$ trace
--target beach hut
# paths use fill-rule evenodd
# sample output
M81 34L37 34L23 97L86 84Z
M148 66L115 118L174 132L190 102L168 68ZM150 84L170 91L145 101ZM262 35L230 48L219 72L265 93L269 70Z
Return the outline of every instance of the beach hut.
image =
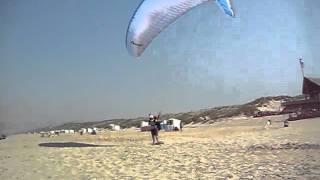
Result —
M180 130L181 124L181 120L173 118L169 118L171 119L167 120L167 124L164 124L163 127L165 131L171 131Z
M99 129L95 127L94 128L93 126L92 131L91 133L89 129L88 133L90 133L92 135L96 135L98 133ZM90 127L90 129L91 129L91 128Z
M91 134L93 131L93 129L91 128L87 128L87 133Z
M169 124L173 126L173 130L180 130L181 120L173 118L171 118L168 120L168 124Z
M150 131L151 127L149 124L150 123L146 121L142 121L140 127L140 131L145 132L146 131Z
M99 128L95 127L93 127L93 130L96 132L100 131Z
M113 130L116 131L120 131L120 129L121 129L119 125L115 125Z
M54 133L55 135L59 136L60 134L60 130L55 130Z
M67 130L63 130L65 129L61 130L60 129L60 133L67 134L68 133Z
M309 97L309 99L313 100L317 102L320 102L320 78L308 77L304 77L303 82L303 90L302 88L303 93Z
M281 114L288 114L295 113L296 118L292 115L289 119L290 120L294 120L305 119L309 118L320 117L320 78L310 77L305 77L304 75L303 80L302 91L303 95L302 95L287 99L281 103L281 110L282 108Z
M142 120L141 125L140 127L144 127L149 126L149 122L145 121L143 121Z
M83 134L87 133L87 129L85 128L81 128L81 130L79 132Z
M109 125L112 131L120 131L120 129L121 129L119 125L111 124Z

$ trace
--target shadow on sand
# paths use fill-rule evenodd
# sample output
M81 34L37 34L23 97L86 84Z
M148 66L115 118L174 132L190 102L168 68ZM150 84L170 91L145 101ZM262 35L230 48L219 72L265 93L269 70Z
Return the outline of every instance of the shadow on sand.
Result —
M49 143L40 143L39 146L42 147L50 147L63 148L67 148L78 147L76 148L83 147L113 147L116 145L102 145L88 144L84 143L70 142L53 142Z

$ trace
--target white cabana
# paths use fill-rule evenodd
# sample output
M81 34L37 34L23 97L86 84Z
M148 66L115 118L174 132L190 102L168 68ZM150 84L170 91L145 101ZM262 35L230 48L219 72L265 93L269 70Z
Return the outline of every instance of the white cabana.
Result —
M112 131L120 131L120 129L121 129L119 125L111 124L109 125Z
M119 125L115 125L113 129L115 131L120 131L120 129L121 129Z
M180 130L181 124L181 120L173 118L169 118L171 119L167 120L166 124L163 124L163 127L165 131L169 131Z
M93 131L93 129L91 128L87 128L87 133L91 134Z
M82 132L83 134L87 133L87 129L85 128L80 128L82 129L78 132Z
M171 118L168 120L168 124L173 125L174 129L176 129L176 128L180 130L181 120L173 118Z
M144 127L149 126L149 122L145 121L142 121L141 123L141 127Z

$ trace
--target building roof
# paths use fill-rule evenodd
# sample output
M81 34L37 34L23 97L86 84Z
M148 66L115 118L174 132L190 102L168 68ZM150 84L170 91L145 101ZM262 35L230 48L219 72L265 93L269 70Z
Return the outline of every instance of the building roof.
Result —
M320 78L306 77L304 77L303 84L303 94L320 94Z
M320 78L308 78L308 79L319 86L320 86Z

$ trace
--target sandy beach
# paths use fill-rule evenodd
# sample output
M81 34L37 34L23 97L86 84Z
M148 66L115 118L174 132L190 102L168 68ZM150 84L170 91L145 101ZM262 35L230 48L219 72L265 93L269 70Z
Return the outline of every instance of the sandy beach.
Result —
M123 130L119 132L104 132L95 136L74 134L50 138L42 138L38 135L19 135L11 136L7 139L0 141L0 179L5 180L10 179L320 179L320 118L291 122L289 128L282 128L283 124L281 117L275 117L270 128L264 129L265 119L245 119L221 122L210 125L192 126L184 128L183 132L166 132L160 131L160 139L164 144L155 146L151 145L151 138L149 132L139 132L134 129Z

